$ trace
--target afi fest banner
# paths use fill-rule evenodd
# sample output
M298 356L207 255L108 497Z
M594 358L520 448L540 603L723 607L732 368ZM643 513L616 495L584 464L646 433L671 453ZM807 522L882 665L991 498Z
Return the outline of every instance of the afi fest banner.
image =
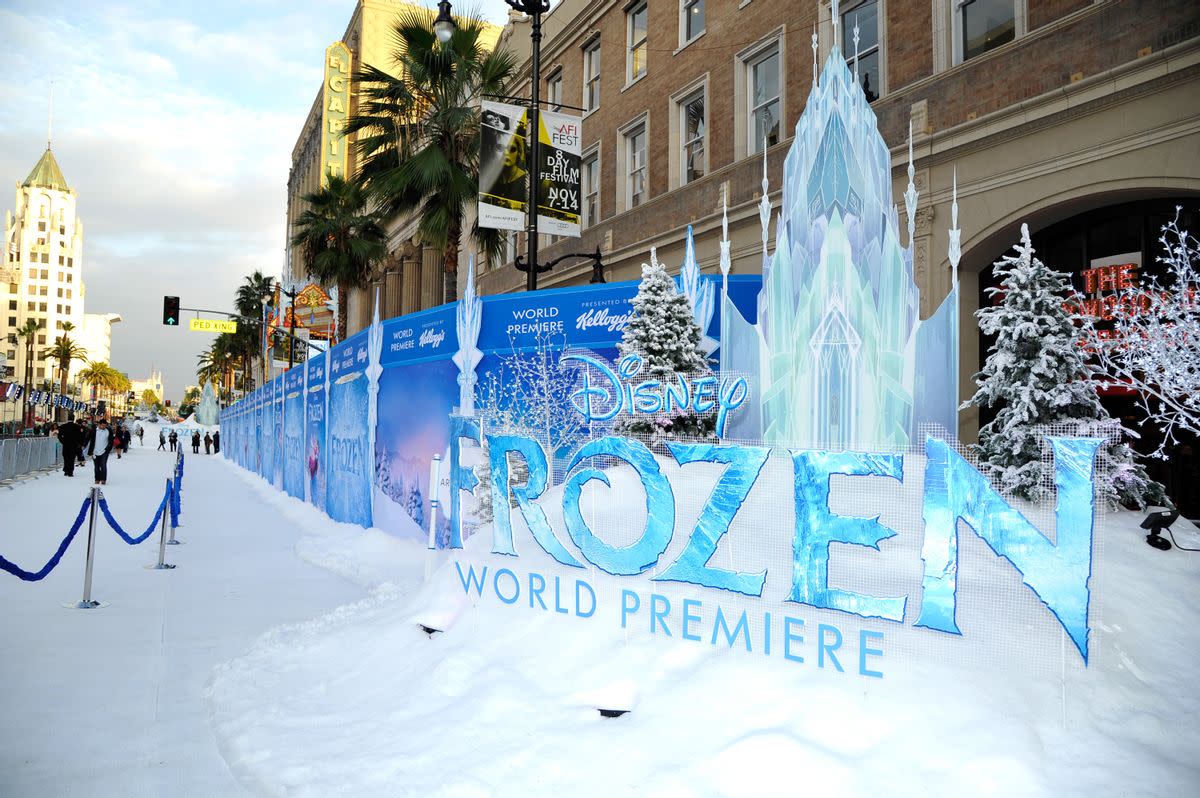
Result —
M481 126L478 211L478 224L482 227L517 231L524 228L528 193L527 114L523 107L485 100L481 102Z
M580 237L581 189L581 117L542 110L539 114L538 217L538 231L545 234Z

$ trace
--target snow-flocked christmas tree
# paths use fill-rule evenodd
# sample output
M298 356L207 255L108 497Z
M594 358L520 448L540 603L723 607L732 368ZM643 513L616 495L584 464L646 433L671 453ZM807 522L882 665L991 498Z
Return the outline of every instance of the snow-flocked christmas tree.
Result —
M997 336L981 372L974 376L979 390L962 406L999 407L996 417L979 431L980 443L973 447L980 460L981 470L1003 491L1038 503L1053 495L1053 465L1043 457L1044 435L1103 437L1110 441L1098 451L1095 474L1109 503L1141 506L1165 501L1162 486L1150 480L1123 438L1127 433L1118 420L1110 417L1099 401L1094 374L1079 343L1086 319L1069 310L1066 303L1073 293L1067 275L1052 270L1035 257L1027 226L1022 224L1022 238L1013 255L1006 255L992 267L1002 283L986 293L999 298L998 304L976 311L983 334Z
M643 366L638 379L670 379L677 374L696 376L711 374L711 368L700 345L702 335L687 297L679 291L652 249L651 263L642 265L642 277L637 294L632 301L634 316L624 330L622 342L618 346L621 357L637 353L643 358ZM618 422L616 430L622 434L649 436L653 442L661 439L714 437L715 415L676 410L673 415L625 417Z

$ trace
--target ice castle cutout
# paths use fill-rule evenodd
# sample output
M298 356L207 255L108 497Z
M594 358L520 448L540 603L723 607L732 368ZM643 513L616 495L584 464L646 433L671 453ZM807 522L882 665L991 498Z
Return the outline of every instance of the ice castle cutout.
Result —
M930 319L919 320L919 292L913 278L913 238L917 202L910 138L907 192L904 196L908 225L908 247L900 245L897 208L892 202L890 154L857 77L857 56L853 72L836 45L836 41L817 80L817 34L813 35L814 83L785 162L782 206L777 219L775 251L769 255L767 243L771 208L764 165L762 200L763 284L757 300L757 325L747 322L722 288L720 364L723 371L745 374L755 386L756 401L730 423L729 437L793 446L864 450L908 447L922 424L939 424L953 434L957 431L958 309L959 236L956 195L952 208L949 257L953 271L950 293ZM727 235L722 244L722 274L729 274Z

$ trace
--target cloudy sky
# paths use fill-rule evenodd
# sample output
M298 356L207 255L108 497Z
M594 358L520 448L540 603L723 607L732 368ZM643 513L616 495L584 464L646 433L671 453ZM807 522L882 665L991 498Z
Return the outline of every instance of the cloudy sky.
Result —
M86 312L118 312L125 322L114 327L112 365L136 380L155 368L164 372L168 397L177 402L185 385L195 383L195 358L210 342L210 336L161 326L162 295L179 295L184 306L230 310L232 292L243 276L256 269L278 275L283 265L286 183L292 147L319 86L324 48L343 34L355 0L128 0L0 0L0 28L6 46L0 74L0 177L11 186L24 180L46 147L49 86L54 83L53 150L68 182L77 192L85 232ZM474 0L454 7L476 6L491 21L503 22L508 8L501 0ZM13 194L3 199L4 209L15 208ZM434 8L437 0L416 0Z

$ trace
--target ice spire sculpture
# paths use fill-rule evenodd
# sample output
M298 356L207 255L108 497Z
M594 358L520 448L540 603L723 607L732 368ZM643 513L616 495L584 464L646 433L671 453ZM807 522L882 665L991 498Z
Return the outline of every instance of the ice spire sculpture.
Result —
M722 276L722 304L728 294L728 278L731 268L731 243L728 236L728 210L727 197L723 197L722 234L720 245L720 255L719 266Z
M811 47L813 55L812 65L813 71L813 85L814 91L818 84L818 48L819 44L818 35L816 31L816 27L814 24L813 32L811 38Z
M700 349L706 356L710 355L718 348L718 341L707 334L716 310L714 282L703 280L695 255L693 230L690 224L687 230L685 246L685 254L680 274L680 285L681 291L688 301L693 313L693 318L701 332Z
M914 184L915 171L913 159L912 124L910 119L908 134L908 164L907 168L908 182L904 196L908 223L908 244L911 249L913 245L915 232L915 215L917 207L918 193Z
M475 412L474 406L475 392L477 380L476 369L482 358L482 351L477 347L481 326L483 304L476 291L475 281L474 256L468 261L467 282L465 292L456 309L456 324L459 348L452 360L459 369L458 383L460 388L459 413L465 416L473 416Z
M214 394L211 381L206 380L203 387L201 400L194 412L193 419L198 423L207 426L212 426L219 423L220 410Z
M876 117L838 45L836 37L798 124L786 159L774 253L767 248L770 207L766 182L759 205L765 259L756 325L750 325L726 302L723 307L721 352L722 368L758 377L754 395L757 429L739 428L732 434L741 437L759 436L771 443L839 448L896 448L908 445L917 419L915 389L919 383L944 398L950 367L940 358L926 359L919 344L918 330L938 342L937 352L950 351L944 344L956 334L948 311L925 329L918 318L919 295L913 279L912 247L901 246L898 215L892 196L891 154L878 130ZM915 234L915 172L910 170L909 190L905 194L911 241ZM952 398L937 407L934 418L953 428ZM834 2L832 10L836 27L840 7ZM920 419L932 420L923 410Z
M953 173L951 218L951 227L948 232L949 237L948 256L952 269L952 285L957 286L957 271L961 256L961 231L958 227L957 178L956 166Z
M377 462L374 456L378 412L377 408L380 378L383 372L381 361L383 342L383 328L380 316L380 298L378 285L374 293L374 306L372 322L368 330L368 363L365 373L368 380L368 417L367 421L368 441L368 452L373 453L369 458L371 465L371 485L375 486L377 477Z
M763 269L764 275L769 267L769 249L768 245L771 204L769 198L769 183L767 171L767 145L764 139L763 146L761 193L759 205L759 215L761 231Z

